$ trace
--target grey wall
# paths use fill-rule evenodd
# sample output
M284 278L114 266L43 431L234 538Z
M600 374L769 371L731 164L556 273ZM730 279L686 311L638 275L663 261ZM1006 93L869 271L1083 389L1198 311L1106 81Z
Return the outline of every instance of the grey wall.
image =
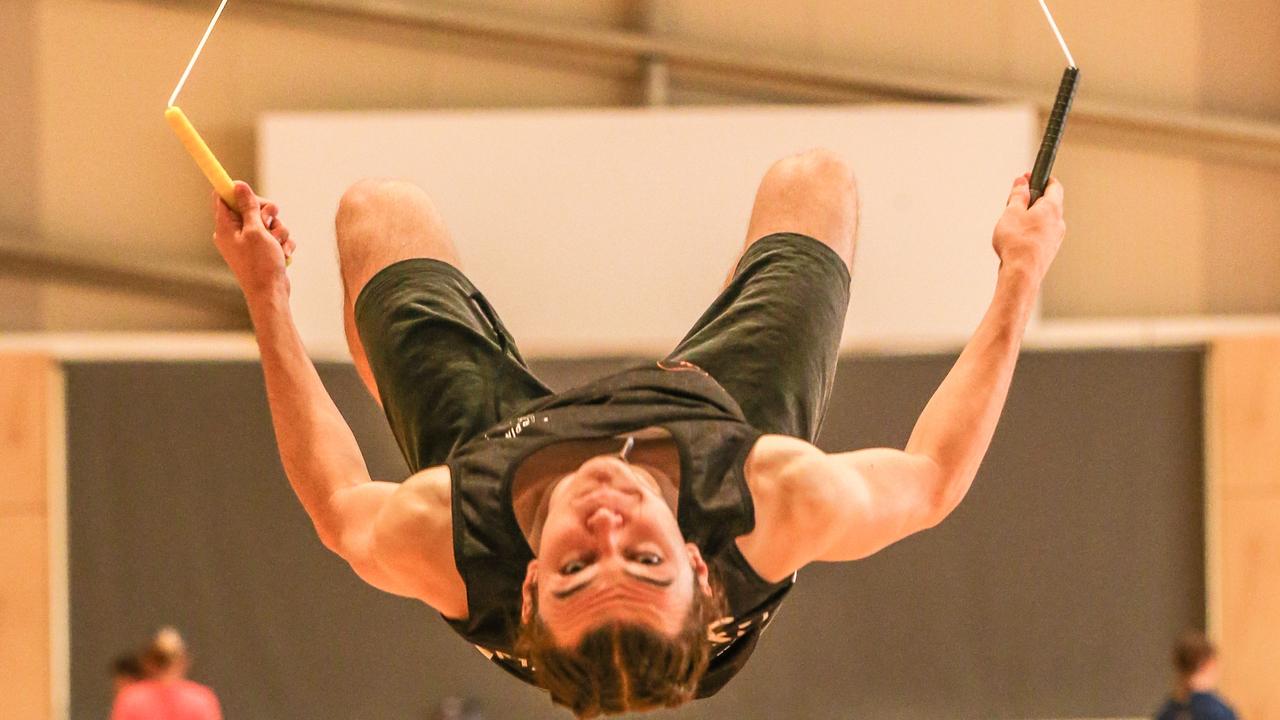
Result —
M1141 715L1150 712L1165 686L1167 643L1182 628L1204 623L1200 376L1202 355L1198 349L1154 351L1031 353L1024 356L996 442L971 494L948 522L860 563L809 568L743 675L717 697L671 715L686 718L995 718ZM136 644L162 623L183 629L197 658L193 676L216 687L230 719L428 718L446 695L479 697L490 720L558 718L541 695L501 675L422 606L369 589L320 545L279 470L258 368L254 364L83 363L68 368L73 719L105 718L109 702L107 667L111 656ZM844 360L821 443L830 449L900 444L952 358L923 357ZM326 366L321 373L360 439L375 477L398 480L406 473L377 409L346 366ZM556 361L535 368L556 388L613 368L609 361Z

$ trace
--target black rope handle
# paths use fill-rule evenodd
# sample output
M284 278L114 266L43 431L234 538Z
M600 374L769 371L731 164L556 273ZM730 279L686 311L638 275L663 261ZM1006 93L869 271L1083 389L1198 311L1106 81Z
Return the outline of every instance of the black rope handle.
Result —
M1049 181L1058 150L1064 133L1067 117L1074 99L1080 70L1075 67L1068 67L1064 72L1053 108L1050 114L1030 182L1032 205L1043 195Z

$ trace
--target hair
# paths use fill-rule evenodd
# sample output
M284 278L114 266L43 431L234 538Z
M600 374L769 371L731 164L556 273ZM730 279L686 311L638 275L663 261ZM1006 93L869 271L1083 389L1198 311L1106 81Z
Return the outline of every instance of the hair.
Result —
M143 679L145 675L141 661L136 653L128 653L117 656L112 662L111 667L112 676L116 678L127 678L133 680L139 680Z
M711 660L711 647L707 629L724 615L725 604L718 586L713 584L714 593L709 597L695 586L692 599L684 625L674 637L669 637L646 626L632 623L608 622L587 632L574 649L566 649L557 645L549 629L538 615L535 590L532 619L521 625L515 644L515 653L529 660L536 684L548 691L554 704L569 708L579 719L594 718L600 715L678 707L692 700Z
M1186 678L1192 676L1203 667L1205 663L1216 656L1216 649L1203 633L1196 631L1188 631L1178 638L1173 648L1173 661L1175 669L1181 678Z
M151 673L159 673L168 670L177 663L186 659L187 655L185 643L177 629L170 627L165 627L158 631L143 652L142 657L143 662Z

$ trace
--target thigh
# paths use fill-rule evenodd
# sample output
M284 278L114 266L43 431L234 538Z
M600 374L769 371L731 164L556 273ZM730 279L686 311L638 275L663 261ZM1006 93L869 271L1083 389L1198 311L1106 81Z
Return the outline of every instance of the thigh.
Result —
M834 379L838 350L848 304L850 277L846 263L831 247L808 236L794 233L775 233L750 244L727 286L668 358L667 362L690 362L706 371L736 399L750 424L763 431L793 436L812 442L818 433Z
M371 394L380 401L376 383L354 317L355 300L371 278L388 266L406 259L429 258L461 268L460 259L448 230L433 202L422 189L409 182L386 179L366 179L353 184L342 196L335 221L338 252L344 290L343 324L352 358L359 375Z
M528 369L511 336L485 298L455 266L433 258L409 258L382 269L367 282L354 304L354 323L387 418L410 468L414 471L442 463L454 449L511 415L529 402L551 393Z

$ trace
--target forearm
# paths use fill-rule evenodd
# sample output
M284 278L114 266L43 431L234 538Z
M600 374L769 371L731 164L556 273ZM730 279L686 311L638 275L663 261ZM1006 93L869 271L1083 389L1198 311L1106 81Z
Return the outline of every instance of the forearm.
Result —
M287 292L279 291L258 294L249 298L249 308L261 356L268 400L282 463L292 488L312 520L323 542L331 548L336 547L342 529L338 527L335 497L340 491L369 481L369 474L353 434L328 394L304 348L289 310Z
M1039 290L1039 282L1036 273L1002 265L992 303L971 339L919 418L906 447L908 453L930 458L937 466L937 484L932 499L938 521L956 507L967 492L992 439L1009 390L1023 336Z

